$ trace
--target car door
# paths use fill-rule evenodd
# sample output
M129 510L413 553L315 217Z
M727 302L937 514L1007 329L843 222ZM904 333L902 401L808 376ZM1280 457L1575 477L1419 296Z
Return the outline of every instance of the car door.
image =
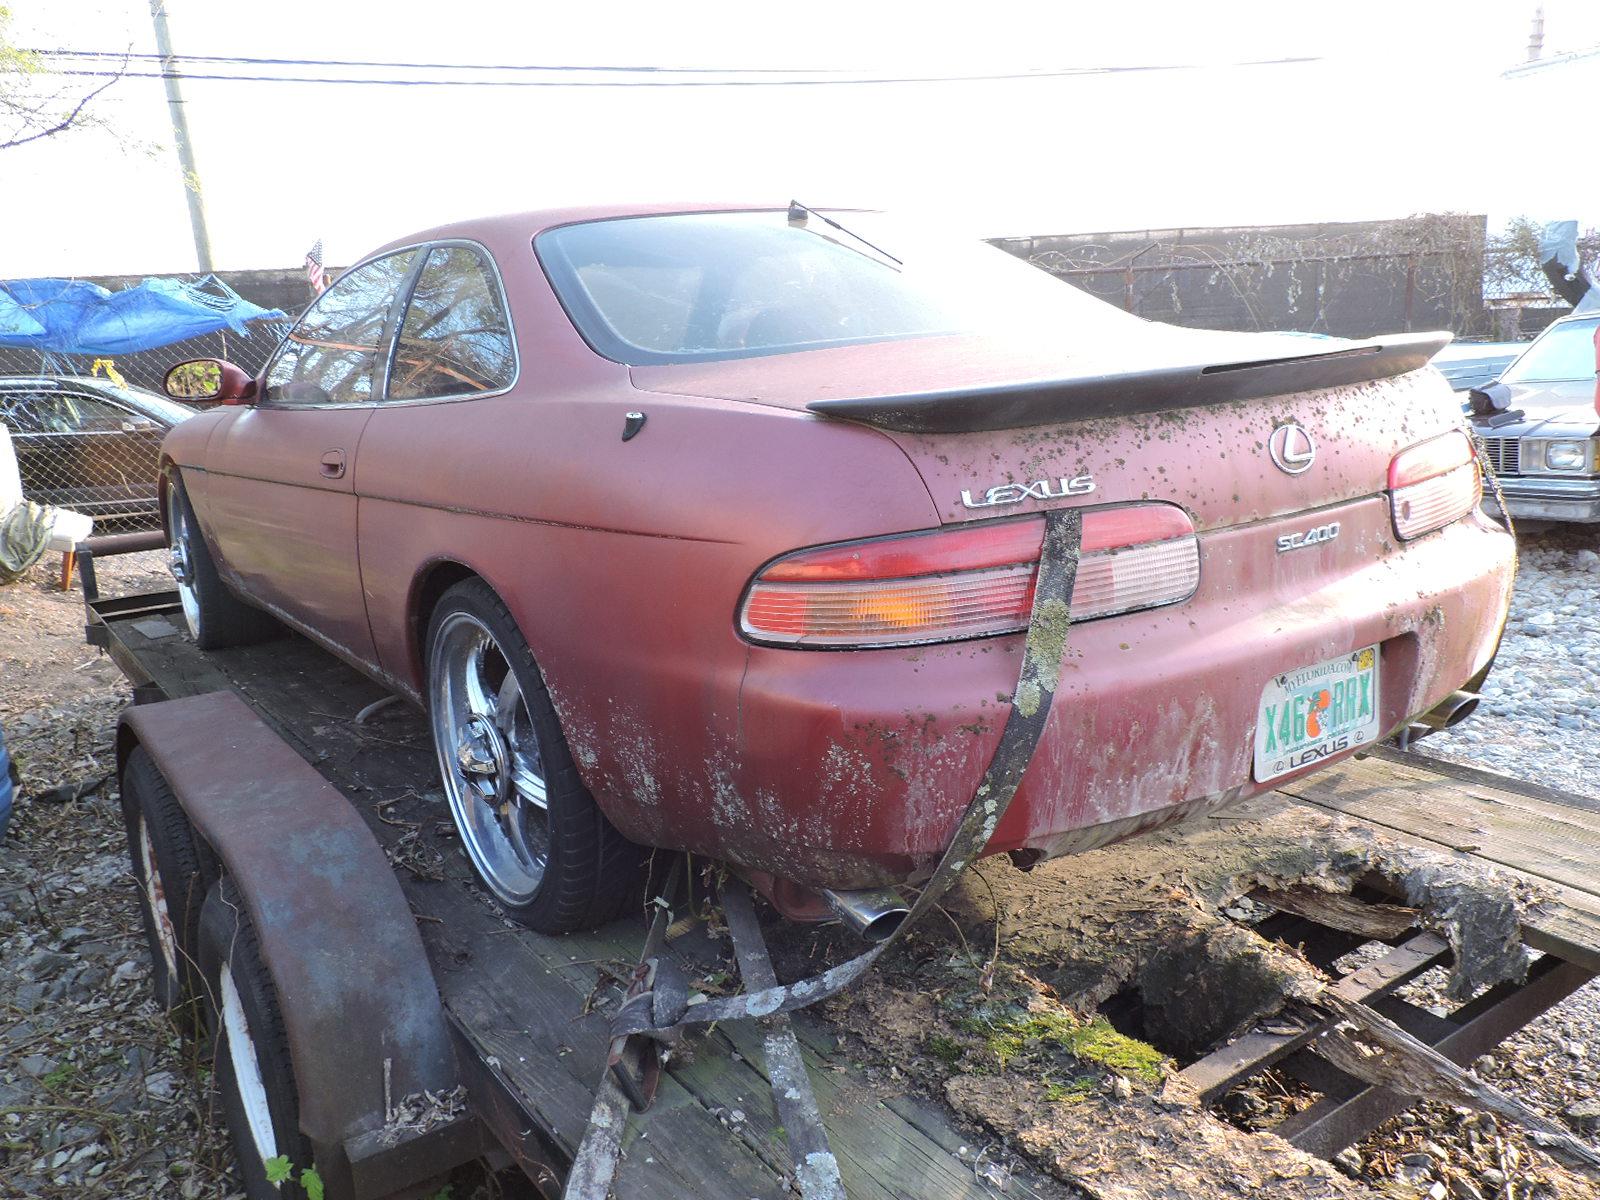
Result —
M204 508L198 515L226 575L245 595L307 630L347 657L366 663L374 661L356 554L356 500L353 489L356 456L363 431L382 388L396 312L417 255L409 250L381 257L347 272L304 313L265 369L257 402L224 417L209 443Z
M362 575L381 666L395 677L407 674L406 608L421 552L417 529L428 517L422 508L442 502L440 479L480 445L462 431L494 428L473 405L507 393L517 378L517 356L505 294L490 253L475 243L455 242L435 245L420 268L395 343L385 394L364 434L362 459L356 482L362 515L360 550ZM426 447L429 469L418 471L418 447Z
M31 391L5 393L5 420L12 430L25 496L35 502L74 510L102 520L156 515L157 461L163 428L144 414L96 394L59 386Z

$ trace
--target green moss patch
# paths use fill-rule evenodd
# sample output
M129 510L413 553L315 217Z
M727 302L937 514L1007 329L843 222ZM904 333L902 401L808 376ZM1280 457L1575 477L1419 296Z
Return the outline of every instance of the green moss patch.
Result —
M1082 1018L1024 974L1002 968L990 991L960 988L947 995L941 1005L954 1019L955 1027L972 1041L931 1033L925 1042L930 1052L951 1066L963 1057L966 1071L1005 1070L1015 1064L1048 1080L1068 1080L1052 1086L1052 1099L1083 1098L1105 1072L1121 1075L1138 1084L1157 1086L1165 1079L1171 1061L1152 1045L1120 1033L1104 1017Z

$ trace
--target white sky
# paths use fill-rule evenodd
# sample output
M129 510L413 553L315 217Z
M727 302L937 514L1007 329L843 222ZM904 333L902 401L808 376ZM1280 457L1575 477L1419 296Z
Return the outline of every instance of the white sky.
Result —
M1170 63L1217 64L1196 71L1014 81L764 88L413 88L187 81L184 89L217 263L225 269L295 265L318 236L337 265L407 231L474 214L597 199L728 198L878 205L944 212L983 235L1387 217L1432 210L1600 221L1600 177L1593 120L1600 59L1510 80L1499 72L1523 60L1534 4L1520 0L1218 0L953 4L818 0L797 4L609 1L595 4L309 0L167 0L176 50L192 54L474 62L845 68L901 74ZM0 275L192 271L196 264L160 80L126 79L107 92L99 110L134 147L92 130L0 153ZM11 0L19 45L93 50L154 50L147 0ZM1591 0L1546 0L1546 55L1600 44L1600 5ZM1239 68L1219 64L1290 56L1318 56L1319 63Z

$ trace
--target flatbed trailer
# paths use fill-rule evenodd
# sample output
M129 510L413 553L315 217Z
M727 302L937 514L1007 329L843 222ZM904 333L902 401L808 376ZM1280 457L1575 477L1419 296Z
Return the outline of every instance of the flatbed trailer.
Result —
M204 654L186 637L176 592L107 599L96 596L92 558L85 573L89 641L106 650L133 684L136 705L231 693L347 800L391 865L425 951L467 1103L423 1130L368 1130L338 1148L348 1164L329 1196L407 1195L429 1178L477 1155L504 1152L544 1193L556 1196L585 1132L609 1046L608 1021L593 1003L640 955L645 916L589 933L550 938L511 924L473 883L464 856L455 850L425 723L413 710L398 705L378 719L359 719L392 699L379 686L298 636ZM1548 963L1520 987L1508 986L1445 1019L1388 999L1396 1018L1458 1061L1469 1061L1600 971L1600 804L1382 748L1250 802L1256 812L1302 803L1347 814L1398 838L1495 864L1549 888L1559 899L1529 913L1524 938ZM619 1197L782 1197L796 1194L783 1127L775 1114L755 1023L736 1021L695 1037L693 1054L672 1058L651 1109L632 1118L613 1189ZM802 1010L793 1019L845 1189L853 1199L963 1200L996 1194L974 1172L971 1135L957 1129L941 1104L870 1085L823 1017ZM1185 1069L1209 1096L1271 1064L1301 1065L1327 1092L1325 1104L1283 1134L1328 1157L1410 1101L1330 1072L1297 1041L1247 1035ZM1396 939L1405 966L1342 984L1373 1000L1449 955L1440 943ZM691 978L714 969L726 954L701 928L688 928L669 944ZM1283 912L1282 929L1321 946L1328 962L1360 940ZM1070 1195L1060 1184L1022 1168L1014 1192L1042 1197ZM363 1102L385 1116L394 1097L367 1096Z

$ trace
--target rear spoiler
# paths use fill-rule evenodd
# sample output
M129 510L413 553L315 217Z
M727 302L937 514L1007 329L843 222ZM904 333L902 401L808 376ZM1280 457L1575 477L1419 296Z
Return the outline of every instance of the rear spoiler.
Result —
M817 400L807 404L808 410L823 416L854 420L883 429L911 433L966 433L1209 406L1380 380L1422 368L1453 337L1448 332L1395 335L1350 345L1326 353L1219 364L1201 364L1074 376L978 388L871 397Z

